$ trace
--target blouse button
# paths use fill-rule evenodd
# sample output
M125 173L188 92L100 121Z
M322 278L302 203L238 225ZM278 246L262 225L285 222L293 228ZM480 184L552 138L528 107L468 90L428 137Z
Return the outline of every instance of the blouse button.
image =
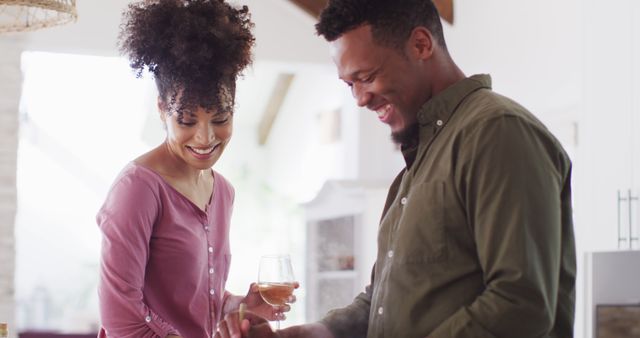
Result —
M213 247L210 246L208 249L208 250L211 254L213 251Z
M151 322L152 319L151 316L147 316L146 315L145 320L147 323Z
M214 289L210 289L209 291L210 295L214 295L215 294L215 290Z
M209 270L209 274L213 274L214 272L214 268L210 268Z

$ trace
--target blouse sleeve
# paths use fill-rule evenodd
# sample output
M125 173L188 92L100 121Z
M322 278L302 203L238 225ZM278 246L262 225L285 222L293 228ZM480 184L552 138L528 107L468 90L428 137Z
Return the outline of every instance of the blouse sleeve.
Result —
M100 314L103 327L109 337L130 338L164 337L170 334L179 334L174 328L145 304L142 290L144 285L146 265L149 257L149 245L154 223L161 210L158 198L148 184L135 176L123 176L115 183L97 217L97 221L102 233L102 243L100 277L98 289L100 304Z

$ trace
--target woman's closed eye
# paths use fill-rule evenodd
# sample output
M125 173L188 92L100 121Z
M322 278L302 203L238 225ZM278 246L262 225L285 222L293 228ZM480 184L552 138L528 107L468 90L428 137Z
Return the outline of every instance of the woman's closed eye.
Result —
M188 126L186 127L193 126L197 123L192 121L187 121L179 120L177 121L179 125L184 126Z
M220 125L225 124L229 121L229 117L227 117L223 119L219 119L211 120L211 123L215 125Z

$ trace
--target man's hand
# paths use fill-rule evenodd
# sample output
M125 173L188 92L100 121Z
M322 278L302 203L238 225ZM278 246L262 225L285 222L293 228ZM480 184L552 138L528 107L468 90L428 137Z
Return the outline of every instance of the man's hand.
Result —
M218 330L216 333L215 338L280 338L277 334L273 332L267 320L252 312L244 312L244 319L240 323L239 312L235 311L226 315L225 318L218 323Z

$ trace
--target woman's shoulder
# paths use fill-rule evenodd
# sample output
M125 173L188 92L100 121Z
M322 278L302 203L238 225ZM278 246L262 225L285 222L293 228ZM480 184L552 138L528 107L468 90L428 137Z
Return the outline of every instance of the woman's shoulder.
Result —
M130 189L138 189L144 187L150 188L152 191L160 183L160 179L157 173L150 169L133 161L127 164L119 173L113 183L112 188L119 186L124 186Z
M98 214L98 220L103 219L103 217L128 217L133 214L146 213L155 214L160 206L159 184L153 173L153 172L130 161L121 171L113 183Z
M214 183L215 185L214 189L220 194L233 200L235 195L235 190L230 182L223 175L216 171L212 169L214 177Z

